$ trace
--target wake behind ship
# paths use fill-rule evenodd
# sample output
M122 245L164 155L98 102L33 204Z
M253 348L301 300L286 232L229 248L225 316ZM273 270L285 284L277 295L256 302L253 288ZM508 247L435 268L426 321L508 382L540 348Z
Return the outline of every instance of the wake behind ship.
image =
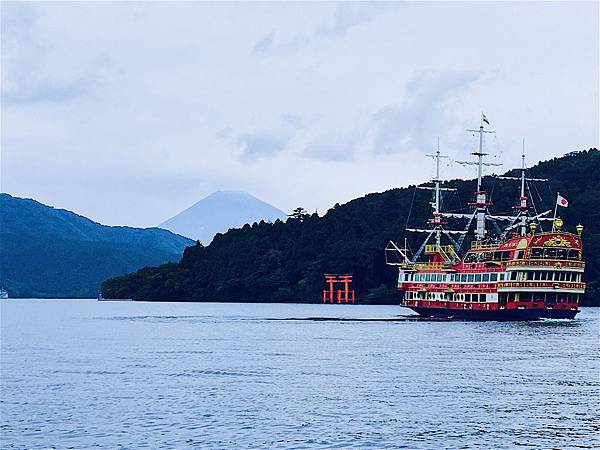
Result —
M468 130L479 134L479 149L471 154L477 157L477 161L464 163L478 166L477 186L470 215L441 212L441 193L452 189L440 187L439 166L441 155L439 150L432 156L436 163L436 176L431 187L420 186L433 191L432 216L428 221L429 228L406 230L410 232L425 233L426 237L416 253L410 257L406 246L402 249L391 240L385 250L387 264L399 267L398 287L404 294L401 304L424 316L446 318L485 320L535 320L544 318L561 319L573 319L578 312L580 299L586 290L583 275L585 264L582 258L581 225L575 227L576 233L565 231L563 221L557 215L559 207L567 207L569 202L558 193L553 217L551 209L535 216L530 214L532 207L526 194L526 185L530 182L543 182L548 180L526 178L524 152L522 156L521 177L499 177L520 181L520 198L511 215L495 215L490 212L491 204L482 185L482 167L489 164L484 162L483 141L487 120L483 114L479 130ZM463 219L468 223L462 230L451 230L446 228L448 218ZM474 238L466 251L461 247L474 222ZM495 233L487 229L492 223Z

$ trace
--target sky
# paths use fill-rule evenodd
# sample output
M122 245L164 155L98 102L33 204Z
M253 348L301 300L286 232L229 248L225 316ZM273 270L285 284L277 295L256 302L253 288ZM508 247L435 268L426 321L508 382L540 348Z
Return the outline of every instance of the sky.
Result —
M449 155L442 167L443 178L474 177L473 167L462 167L454 161L468 159L478 140L465 129L479 126L482 110L496 132L485 139L490 161L504 164L492 170L500 173L518 165L524 137L528 164L599 145L599 11L598 2L519 2L277 3L1 2L1 191L74 211L109 225L155 226L216 190L244 190L287 212L298 206L323 214L334 205L370 193L427 181L434 175L432 161L425 156L435 151L439 137L441 153Z

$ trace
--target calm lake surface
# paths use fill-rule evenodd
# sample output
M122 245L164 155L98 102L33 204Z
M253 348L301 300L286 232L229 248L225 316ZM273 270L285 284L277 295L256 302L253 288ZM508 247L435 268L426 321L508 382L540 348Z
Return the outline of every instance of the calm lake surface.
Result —
M143 303L78 300L9 300L1 302L1 448L234 448L600 448L600 406L599 309L584 308L575 321L506 323L478 322L271 320L275 319L320 317L391 318L411 311L395 306Z

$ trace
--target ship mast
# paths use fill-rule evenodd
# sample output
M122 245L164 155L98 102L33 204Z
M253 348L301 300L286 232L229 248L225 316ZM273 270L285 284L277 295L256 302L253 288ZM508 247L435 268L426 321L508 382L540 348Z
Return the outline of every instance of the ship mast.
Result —
M433 221L430 221L437 225L441 225L440 200L440 158L448 158L440 154L439 142L439 138L438 136L437 147L437 152L433 155L426 155L435 159L436 169L436 173L435 178L433 181L435 185L435 192L433 210ZM437 248L441 248L441 229L437 226L435 236L436 234L436 244Z
M526 236L528 232L527 226L528 220L545 220L540 217L549 213L548 211L532 218L527 215L530 208L528 201L529 199L526 195L526 181L544 182L548 181L547 179L535 178L526 178L525 147L525 140L523 137L522 146L522 153L521 158L522 162L520 170L521 174L519 178L515 177L503 176L497 178L502 179L520 181L520 203L512 208L519 211L513 219L513 224L506 229L505 232L510 230L518 226L520 231L520 236Z
M476 199L474 203L471 204L475 206L476 225L475 236L478 241L483 240L486 236L486 209L490 204L487 199L487 193L482 188L483 166L500 166L500 164L490 163L483 162L483 157L489 155L483 151L483 135L487 133L496 133L493 131L484 129L484 122L489 124L489 123L482 112L479 130L471 129L466 130L475 133L479 133L479 145L478 150L471 153L472 155L477 156L477 162L456 161L461 164L472 165L477 165L478 169L477 185L477 189L475 193Z
M527 200L528 200L525 194L525 172L526 168L525 161L525 140L523 137L522 153L521 157L522 161L521 174L521 181L520 204L520 209L522 212L521 216L521 220L520 235L524 237L527 233L527 218L525 213L528 209Z

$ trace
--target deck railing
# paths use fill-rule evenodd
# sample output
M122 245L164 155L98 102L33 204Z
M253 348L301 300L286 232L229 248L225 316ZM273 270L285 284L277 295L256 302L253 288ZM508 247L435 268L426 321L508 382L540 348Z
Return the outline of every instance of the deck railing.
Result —
M510 260L506 262L507 267L516 267L529 266L544 267L560 269L561 268L585 268L585 262L577 260L559 260L537 259L520 259L518 260Z

